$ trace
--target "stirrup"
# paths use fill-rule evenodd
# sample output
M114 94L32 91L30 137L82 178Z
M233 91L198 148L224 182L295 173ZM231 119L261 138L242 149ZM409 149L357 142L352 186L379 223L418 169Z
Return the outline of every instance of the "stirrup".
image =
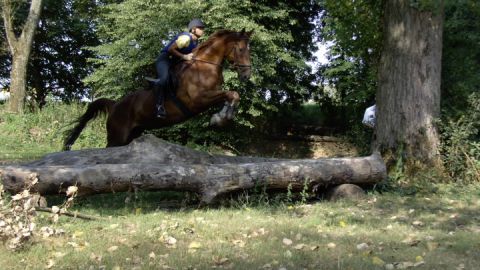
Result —
M144 77L145 81L148 85L150 87L154 89L156 88L159 82L159 79L150 77Z
M162 105L156 105L156 109L155 116L157 118L166 118L167 114L166 113L165 107Z

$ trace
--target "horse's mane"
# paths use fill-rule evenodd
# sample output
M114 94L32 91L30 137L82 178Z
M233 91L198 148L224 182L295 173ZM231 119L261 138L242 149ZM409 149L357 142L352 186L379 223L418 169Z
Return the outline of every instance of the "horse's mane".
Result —
M195 50L197 52L198 52L210 46L216 39L221 38L227 36L232 36L232 38L240 38L240 33L235 31L222 29L217 31L211 35L209 37L206 41L201 43Z

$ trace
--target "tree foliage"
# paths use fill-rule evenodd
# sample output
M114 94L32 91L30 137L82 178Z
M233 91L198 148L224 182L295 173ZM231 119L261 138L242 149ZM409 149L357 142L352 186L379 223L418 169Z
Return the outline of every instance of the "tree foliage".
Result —
M46 96L48 95L68 101L81 98L87 94L89 89L83 84L82 79L93 70L92 66L86 63L86 59L94 55L84 47L88 46L94 46L99 44L96 32L96 19L99 7L113 0L92 1L88 0L44 0L43 11L35 34L31 57L29 62L27 75L28 83L27 94L33 98L37 105L43 106ZM3 48L7 45L2 41L3 35L0 39L0 57L1 61L0 70L0 81L4 86L8 85L11 62L10 56ZM27 15L25 7L17 7L14 19L20 22L25 19ZM3 24L0 24L0 29L3 29Z
M333 122L351 126L352 122L357 122L361 114L367 105L372 105L377 84L377 67L381 50L382 38L382 27L383 1L370 0L348 1L320 0L324 10L319 17L322 25L320 29L320 41L326 44L330 44L327 56L329 63L319 66L318 75L320 79L317 98L323 106L332 108L330 112Z

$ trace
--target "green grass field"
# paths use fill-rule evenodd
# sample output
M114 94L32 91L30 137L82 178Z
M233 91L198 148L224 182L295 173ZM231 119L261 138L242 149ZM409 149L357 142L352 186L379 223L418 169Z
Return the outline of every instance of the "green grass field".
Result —
M238 269L353 269L400 269L414 264L419 269L477 269L480 262L480 187L459 187L451 185L438 185L438 191L427 196L419 195L402 196L396 193L381 194L371 191L365 200L332 202L320 201L306 204L270 203L247 202L243 195L230 205L203 209L197 209L177 198L177 207L166 206L165 193L140 193L138 198L126 204L126 194L102 195L78 199L73 210L92 215L102 216L104 220L86 221L69 217L61 217L58 223L52 224L48 212L37 215L37 226L47 226L65 230L64 234L43 238L40 234L24 249L14 253L0 246L0 259L3 269L43 269L50 265L52 269L209 269L217 268ZM62 198L50 198L52 202L58 201Z

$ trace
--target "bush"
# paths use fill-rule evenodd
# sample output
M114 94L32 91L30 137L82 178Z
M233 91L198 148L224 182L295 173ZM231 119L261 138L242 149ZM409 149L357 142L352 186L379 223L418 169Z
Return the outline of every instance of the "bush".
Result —
M476 182L480 182L480 133L480 96L477 92L469 96L469 107L464 111L463 115L456 119L447 119L447 124L440 125L441 128L442 142L441 150L445 168L452 179L457 182L469 183Z

